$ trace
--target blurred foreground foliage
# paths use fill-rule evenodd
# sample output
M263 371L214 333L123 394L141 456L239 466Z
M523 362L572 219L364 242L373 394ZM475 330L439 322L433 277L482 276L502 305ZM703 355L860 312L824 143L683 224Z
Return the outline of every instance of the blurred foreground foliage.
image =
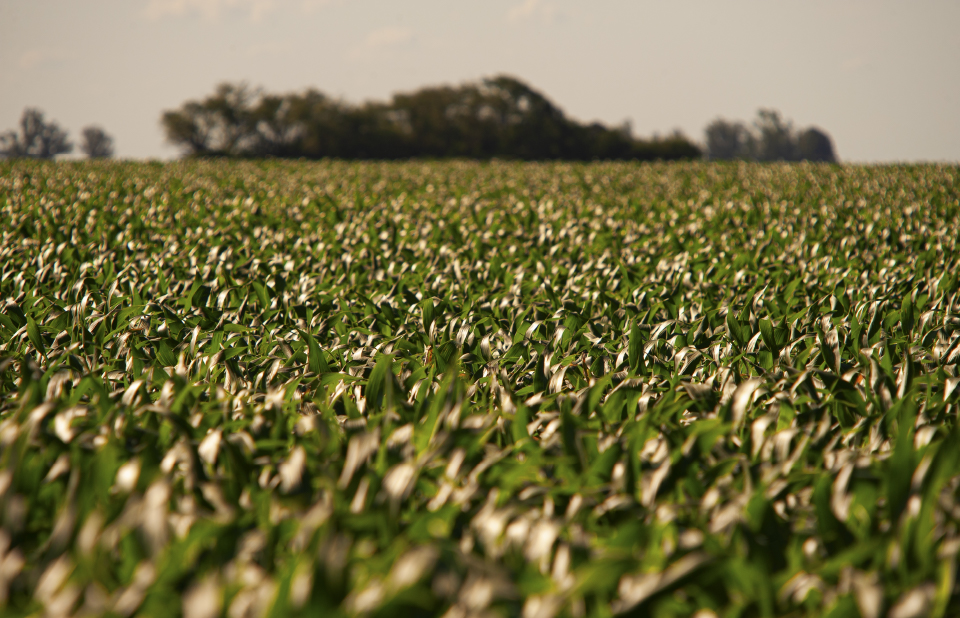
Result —
M573 164L188 162L161 164L0 162L0 579L4 615L285 616L311 615L582 616L950 616L960 611L956 588L960 479L958 246L960 226L956 167L715 164Z

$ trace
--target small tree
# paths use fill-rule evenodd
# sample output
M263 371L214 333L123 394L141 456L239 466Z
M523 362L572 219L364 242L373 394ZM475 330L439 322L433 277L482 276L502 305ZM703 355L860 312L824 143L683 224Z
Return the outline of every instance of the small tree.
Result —
M740 122L732 122L718 118L706 127L707 157L712 160L742 159L756 161L803 161L837 162L831 139L824 131L811 127L796 134L790 121L782 119L778 111L771 109L760 109L751 129Z
M712 160L750 159L753 155L754 144L755 140L747 127L742 122L732 122L719 118L710 123L705 130L707 145L707 157Z
M797 142L791 122L782 120L778 111L770 109L760 109L754 123L759 134L758 139L757 158L761 161L795 161L799 159Z
M818 162L836 162L837 158L834 151L831 138L824 132L816 128L810 127L799 134L798 141L799 155L802 160Z
M95 126L87 126L82 131L82 139L80 147L81 151L89 158L108 158L114 155L113 139L101 127Z
M258 119L255 114L254 103L262 96L259 90L251 89L244 83L236 84L222 83L217 88L215 94L201 101L188 101L179 110L165 111L161 120L168 142L182 147L187 154L204 156L211 155L237 156L247 154L257 143L256 131Z
M0 153L10 157L26 157L44 159L53 159L56 155L72 152L73 145L68 138L68 134L52 121L46 122L42 111L35 108L26 108L23 113L20 124L21 131L19 135L15 131L11 130L0 136Z

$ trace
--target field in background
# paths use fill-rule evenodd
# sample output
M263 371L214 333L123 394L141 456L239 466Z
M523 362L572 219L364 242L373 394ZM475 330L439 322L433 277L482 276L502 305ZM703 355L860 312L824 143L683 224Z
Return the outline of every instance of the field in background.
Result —
M6 162L0 162L0 600L7 615L232 616L360 615L687 616L946 616L960 611L955 579L960 536L960 429L957 425L960 348L960 168L947 166L860 167L827 165L191 162L166 164Z

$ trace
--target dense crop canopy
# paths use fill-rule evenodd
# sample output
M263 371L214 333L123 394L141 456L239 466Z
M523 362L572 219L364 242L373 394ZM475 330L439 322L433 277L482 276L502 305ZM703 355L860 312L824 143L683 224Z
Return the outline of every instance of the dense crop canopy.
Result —
M725 164L639 165L195 162L166 164L5 162L0 164L0 597L9 614L215 616L371 615L678 616L945 616L960 611L954 585L960 537L960 430L958 426L960 169L944 166L890 167Z

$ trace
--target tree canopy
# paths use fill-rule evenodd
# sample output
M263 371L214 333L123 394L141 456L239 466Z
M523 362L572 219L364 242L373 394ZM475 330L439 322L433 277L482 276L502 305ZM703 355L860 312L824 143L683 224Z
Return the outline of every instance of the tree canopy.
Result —
M82 134L81 151L89 158L108 158L113 156L114 150L112 137L106 133L104 129L98 126L88 126L83 129Z
M794 130L792 122L783 119L778 111L770 109L760 109L751 129L743 123L719 118L710 123L705 130L707 157L712 160L724 160L737 159L767 161L796 161L837 162L831 138L822 130L811 127L798 132Z
M68 140L68 135L56 122L45 120L43 111L35 108L26 108L23 113L20 123L20 133L10 130L0 135L0 154L13 158L20 157L26 157L44 159L53 159L56 155L72 152L73 144Z
M202 100L185 102L179 109L165 112L161 120L168 141L178 146L189 156L342 158L347 159L373 158L388 159L419 157L508 158L530 160L684 159L700 157L700 150L678 132L665 139L643 140L634 138L627 129L579 123L567 117L554 103L522 81L508 76L499 76L476 83L424 88L411 93L397 93L389 103L368 102L357 106L329 98L316 90L280 95L270 94L243 84L220 84L213 94Z

